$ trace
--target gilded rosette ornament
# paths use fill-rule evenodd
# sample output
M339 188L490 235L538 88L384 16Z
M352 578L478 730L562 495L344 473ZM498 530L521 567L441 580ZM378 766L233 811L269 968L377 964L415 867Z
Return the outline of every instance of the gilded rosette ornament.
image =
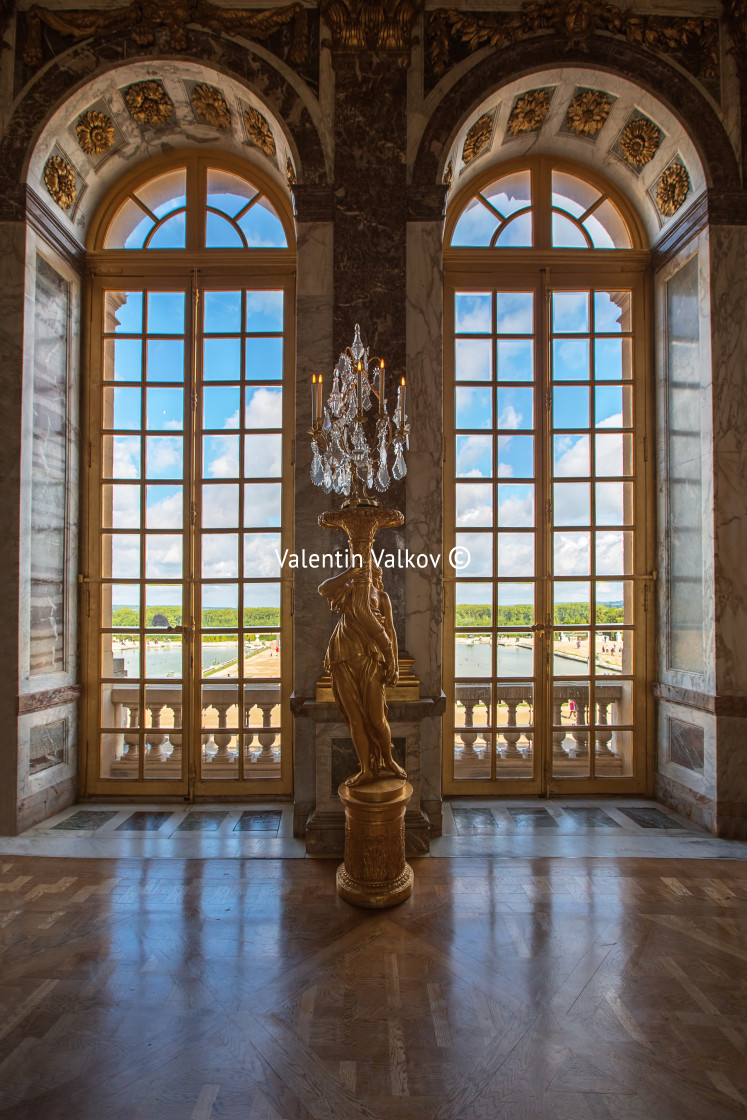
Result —
M646 165L653 158L660 144L661 136L658 127L651 121L645 118L640 118L627 124L620 137L620 145L626 161L632 166L639 169Z
M113 146L115 139L114 123L110 117L98 111L88 111L80 117L76 125L76 130L80 147L87 155L98 156L106 154Z
M471 127L466 136L462 153L463 164L468 164L481 155L489 148L493 132L494 122L492 114L483 114Z
M512 110L508 121L507 130L508 134L512 136L538 131L544 122L550 107L550 91L543 89L529 91L518 99Z
M293 187L297 181L296 175L290 156L287 156L286 165L286 178L289 188Z
M165 124L173 116L173 103L160 82L153 80L149 80L132 84L125 93L125 104L132 118L137 124L151 127L155 127Z
M677 212L684 202L690 190L690 180L686 168L680 163L674 163L663 172L656 189L656 200L659 211L665 217L671 217Z
M269 125L265 117L256 108L250 108L244 111L244 121L248 137L263 153L272 158L276 157L276 143Z
M60 208L66 211L73 206L76 196L76 187L75 174L73 168L63 157L54 155L47 161L44 171L44 181L50 195Z
M453 179L453 159L450 159L445 169L443 179L443 183L446 187L450 187L452 183Z
M608 118L612 105L612 100L605 92L596 90L586 90L577 94L570 103L566 114L565 125L568 130L579 136L595 139Z
M229 129L231 125L231 116L229 108L221 91L215 87L201 82L193 88L191 96L192 106L196 114L209 124L224 131Z

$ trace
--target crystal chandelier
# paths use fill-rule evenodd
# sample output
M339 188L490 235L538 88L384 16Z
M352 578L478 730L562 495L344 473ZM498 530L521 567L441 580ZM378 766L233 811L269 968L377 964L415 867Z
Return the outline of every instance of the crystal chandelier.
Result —
M369 350L362 345L359 324L355 324L354 343L342 353L333 372L332 387L325 406L323 402L323 380L321 375L312 377L311 480L326 492L344 495L348 499L343 505L377 504L367 491L374 489L381 493L387 491L392 479L399 480L406 475L405 450L409 449L409 427L405 410L406 400L405 377L398 383L396 407L390 420L387 410L384 360L369 357ZM390 477L389 452L392 456Z

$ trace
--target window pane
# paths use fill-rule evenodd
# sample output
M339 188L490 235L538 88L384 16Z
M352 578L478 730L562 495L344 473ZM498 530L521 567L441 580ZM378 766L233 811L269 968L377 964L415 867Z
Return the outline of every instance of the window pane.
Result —
M511 219L501 232L496 241L496 247L505 248L517 248L532 247L533 242L532 225L532 215L528 212Z
M215 534L203 533L201 538L202 556L202 578L213 579L236 578L238 574L238 536L233 534Z
M595 436L595 472L597 476L613 476L633 473L633 447L632 436L619 434Z
M554 339L553 344L553 379L558 380L588 380L590 376L589 365L589 340L575 339Z
M503 177L492 184L481 192L484 196L505 218L526 207L531 204L531 180L529 171L521 171Z
M203 476L208 479L215 478L236 478L239 474L239 435L226 436L214 435L203 438Z
M533 311L534 295L531 291L527 293L517 292L498 292L496 296L497 314L497 334L531 334L533 330Z
M203 380L209 380L239 381L241 376L241 340L237 338L206 338L203 344L204 350Z
M206 215L206 248L244 248L244 243L240 233L234 225L222 216L212 211L208 211Z
M159 381L180 382L184 381L184 344L182 340L159 339L147 341L147 377L149 381Z
M186 170L182 168L173 170L158 176L137 188L135 194L158 219L162 218L173 210L186 205Z
M603 386L595 389L595 419L596 427L612 428L632 426L632 393L630 387Z
M455 346L455 356L456 380L461 381L490 380L492 372L491 367L491 355L492 345L489 340L473 339L457 339Z
M282 427L282 390L264 387L245 390L245 428L274 428L278 429Z
M282 290L257 290L246 292L246 331L250 333L255 332L281 332L283 328L283 314L284 294Z
M578 218L599 198L601 193L598 188L576 177L565 172L554 170L552 174L552 205Z
M207 205L219 210L231 217L235 217L257 193L256 188L240 177L226 171L212 168L207 171Z
M105 485L102 490L102 526L118 529L134 528L139 530L140 524L140 485Z
M457 581L455 587L455 626L460 627L472 626L477 627L484 627L492 625L492 619L493 583L468 583Z
M234 528L238 526L239 516L239 487L235 484L217 484L203 484L202 491L202 524L204 528Z
M493 535L489 533L456 533L456 546L458 554L455 558L460 573L465 576L493 576Z
M502 381L532 381L534 377L533 358L533 342L529 340L499 341L497 343L497 378Z
M587 435L574 436L570 435L554 436L554 477L579 477L588 476L590 472L589 449L589 439Z
M147 317L149 334L155 334L180 335L184 333L185 297L185 292L149 292L147 298Z
M245 376L247 380L281 380L283 373L283 338L247 338L246 343L246 363Z
M244 487L244 524L246 528L279 527L281 520L281 484L272 484L249 484Z
M502 430L510 430L531 429L533 425L533 406L534 394L532 389L499 387L497 391L497 429Z
M181 528L183 523L183 488L179 486L149 485L146 489L146 512L145 525L149 529Z
M596 571L599 576L619 576L633 573L633 536L631 532L614 531L596 532Z
M499 218L475 197L467 206L458 220L452 236L451 245L457 247L476 246L489 246L493 235L499 224Z
M483 429L492 427L492 391L488 389L474 388L461 388L456 390L456 413L455 420L457 429Z
M595 339L595 379L600 380L628 380L632 378L632 348L630 339L605 339Z
M239 386L221 386L219 387L204 387L203 392L203 412L202 423L203 429L234 429L240 426L240 405L241 391Z
M631 293L627 291L613 292L599 291L594 293L594 304L595 332L600 333L612 333L627 332L632 329L631 314Z
M131 430L140 428L141 398L141 390L134 388L120 388L112 389L106 388L103 395L103 415L104 427L118 429Z
M239 219L238 223L246 239L249 248L287 248L287 241L282 224L270 202L266 198L262 198L251 207L244 216Z
M556 385L553 389L553 424L555 428L583 428L589 426L589 390L585 387L569 387Z
M493 522L493 510L492 487L488 484L476 484L458 483L456 487L456 524L461 527L482 526L491 526Z
M567 333L587 333L589 329L589 293L585 291L557 291L552 293L552 329L554 334Z
M499 484L497 488L497 523L500 528L513 527L534 527L534 485L518 485Z
M241 329L241 291L205 291L204 296L204 333L238 333Z
M498 583L497 588L497 626L517 626L532 625L534 621L534 583Z
M183 437L169 437L149 436L146 440L146 477L154 479L161 478L168 479L183 477Z
M554 573L558 576L581 575L590 575L590 533L568 532L554 532Z
M490 333L492 324L491 293L475 293L455 293L455 332L460 333Z
M492 477L492 436L456 436L456 475L463 477L469 476L488 478Z
M499 436L497 440L497 454L498 460L497 473L498 477L509 478L532 478L534 474L534 436Z
M282 436L266 434L255 436L245 436L244 445L244 478L278 477L282 476Z
M588 525L590 521L590 488L588 483L554 483L553 516L556 525Z
M186 242L186 213L181 211L163 222L155 231L146 246L150 249L184 249Z
M141 443L140 438L128 436L116 437L105 436L103 440L102 453L102 477L129 479L135 479L140 477L140 465Z
M526 578L534 576L534 533L510 533L502 532L498 534L497 547L498 577L510 577L517 576Z
M175 389L157 388L147 390L147 427L151 430L181 430L183 426L183 389Z
M140 381L142 374L142 342L138 339L109 339L105 341L103 372L104 379L135 382Z
M278 578L281 573L280 559L284 556L281 546L281 538L279 533L255 533L244 535L244 577L249 578Z
M109 249L123 248L130 249L138 249L142 248L147 235L154 225L153 220L129 197L122 204L111 222L104 240L104 248Z
M588 243L582 231L569 219L558 213L552 212L552 245L556 248L588 248Z
M132 333L137 334L142 331L143 292L132 292L110 291L105 293L104 331L115 331L119 333Z
M632 248L632 243L630 233L618 209L610 200L606 199L584 224L592 237L595 247Z

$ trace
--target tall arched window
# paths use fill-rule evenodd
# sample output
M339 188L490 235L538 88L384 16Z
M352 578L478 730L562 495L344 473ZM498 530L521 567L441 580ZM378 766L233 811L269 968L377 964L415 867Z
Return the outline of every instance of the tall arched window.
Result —
M291 757L288 711L290 590L282 581L279 558L290 543L291 441L284 436L292 420L294 273L293 222L282 193L257 169L217 154L189 153L143 165L101 206L89 239L90 338L86 409L87 435L84 627L87 712L85 792L209 796L290 791Z
M447 712L444 789L452 793L579 793L642 790L645 785L647 728L646 677L650 654L650 532L647 496L651 481L650 408L645 327L647 253L637 216L603 179L574 165L541 158L495 168L455 198L446 222L445 279L447 479L446 552L456 546L459 568L447 582L446 675L454 684L454 703Z

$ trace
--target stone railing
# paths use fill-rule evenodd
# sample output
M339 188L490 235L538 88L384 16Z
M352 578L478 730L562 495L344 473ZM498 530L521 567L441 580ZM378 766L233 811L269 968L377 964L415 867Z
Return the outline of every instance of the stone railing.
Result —
M112 777L131 776L138 771L139 737L138 728L144 725L145 772L148 777L178 777L182 769L182 688L176 685L145 686L145 708L148 716L141 720L139 690L136 684L123 684L112 687L111 699L114 709L114 726L122 728L121 739L115 746L116 756L110 760L109 771ZM280 684L244 683L244 757L245 777L263 777L279 775L280 767L279 727L273 727L273 711L280 705ZM228 712L238 706L238 686L202 683L202 760L204 777L236 777L238 773L238 751L236 747L236 727L229 729ZM256 707L261 713L262 725L251 724L251 713Z
M622 772L623 762L614 728L608 725L628 721L620 718L624 692L622 684L597 684L595 688L596 720L588 720L589 692L585 684L568 682L553 685L553 771L557 774L588 770L589 736L594 735L595 768L597 773L617 774ZM460 777L485 777L485 761L490 759L490 732L474 724L475 708L491 702L491 684L456 685L454 699L464 707L463 720L457 715L457 722L463 724L455 730L455 774ZM533 750L533 731L518 722L517 711L519 705L534 704L533 687L528 684L500 684L495 687L496 700L506 705L506 723L498 727L496 750L500 772L520 771L529 773ZM575 720L561 729L563 705L571 701L575 703ZM593 731L589 731L588 722L594 722Z

